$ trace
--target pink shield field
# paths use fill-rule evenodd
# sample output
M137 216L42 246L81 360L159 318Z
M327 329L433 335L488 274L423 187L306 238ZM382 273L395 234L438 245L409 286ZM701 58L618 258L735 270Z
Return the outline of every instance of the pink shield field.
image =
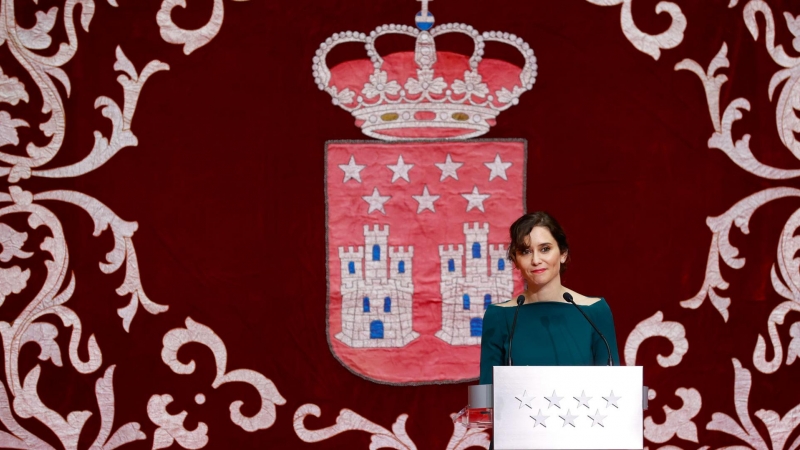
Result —
M477 140L468 142L329 142L326 149L327 263L329 289L327 316L329 345L336 358L353 372L375 381L397 384L452 382L477 378L483 313L489 304L505 301L521 290L523 284L506 257L509 225L525 211L524 199L526 152L524 140Z

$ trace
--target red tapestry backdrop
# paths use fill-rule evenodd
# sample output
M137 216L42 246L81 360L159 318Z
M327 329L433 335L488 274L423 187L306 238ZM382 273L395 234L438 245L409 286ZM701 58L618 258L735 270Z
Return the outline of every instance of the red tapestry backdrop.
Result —
M3 345L3 387L0 391L0 448L350 448L449 449L488 448L489 434L454 427L450 416L465 405L467 381L476 376L481 311L512 286L501 257L507 223L522 211L547 210L560 220L570 238L572 261L563 283L581 293L605 297L612 308L623 363L641 365L651 391L644 432L648 448L713 448L796 449L800 444L796 361L800 355L799 199L800 9L790 2L751 0L678 1L632 0L375 2L183 0L2 0L0 14L0 192L0 335ZM421 39L413 17L426 6L435 17L432 42ZM435 138L424 142L383 142L410 137Z

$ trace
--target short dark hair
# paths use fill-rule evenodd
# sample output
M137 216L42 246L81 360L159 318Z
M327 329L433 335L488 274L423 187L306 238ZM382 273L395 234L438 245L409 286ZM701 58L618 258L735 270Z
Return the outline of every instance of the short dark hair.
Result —
M517 252L528 247L531 243L525 243L534 227L539 226L548 229L555 240L562 254L567 253L567 260L561 264L560 273L564 273L570 260L569 247L566 235L559 223L549 213L542 211L537 211L522 216L513 223L509 229L510 237L510 242L507 253L508 259L514 263Z

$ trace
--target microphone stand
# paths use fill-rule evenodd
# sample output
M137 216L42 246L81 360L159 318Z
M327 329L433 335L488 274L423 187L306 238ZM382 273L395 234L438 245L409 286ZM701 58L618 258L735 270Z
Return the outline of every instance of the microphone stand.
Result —
M513 337L515 330L519 308L523 304L525 300L525 295L521 295L516 299L517 305L515 311L514 317L510 334L509 339L509 348L507 362L507 366L513 366L512 357L512 353L511 353L513 341Z

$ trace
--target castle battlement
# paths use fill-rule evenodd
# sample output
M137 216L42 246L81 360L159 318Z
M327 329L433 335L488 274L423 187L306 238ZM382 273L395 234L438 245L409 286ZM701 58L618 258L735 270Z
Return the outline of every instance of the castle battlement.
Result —
M369 225L364 225L363 230L364 228L364 237L388 237L389 233L389 225L385 225L381 229L379 224L374 224L371 230Z
M507 253L507 249L506 249L504 244L501 244L497 245L489 245L489 249L490 255L500 254L505 253Z
M339 247L338 252L339 250L339 259L363 259L364 251L364 246L358 246L358 250L354 250L354 246L348 246L346 251L343 247Z
M409 246L407 252L404 246L400 246L398 247L389 247L389 254L391 259L401 259L409 257L413 257L414 253L414 246Z
M478 222L473 222L472 224L466 223L463 224L463 231L465 234L472 233L482 233L488 234L489 230L489 224L484 222L481 226Z
M444 245L438 245L439 252L439 256L447 258L457 257L459 258L463 256L464 248L463 244L457 244L457 251L455 246L452 244L448 244L446 251Z

